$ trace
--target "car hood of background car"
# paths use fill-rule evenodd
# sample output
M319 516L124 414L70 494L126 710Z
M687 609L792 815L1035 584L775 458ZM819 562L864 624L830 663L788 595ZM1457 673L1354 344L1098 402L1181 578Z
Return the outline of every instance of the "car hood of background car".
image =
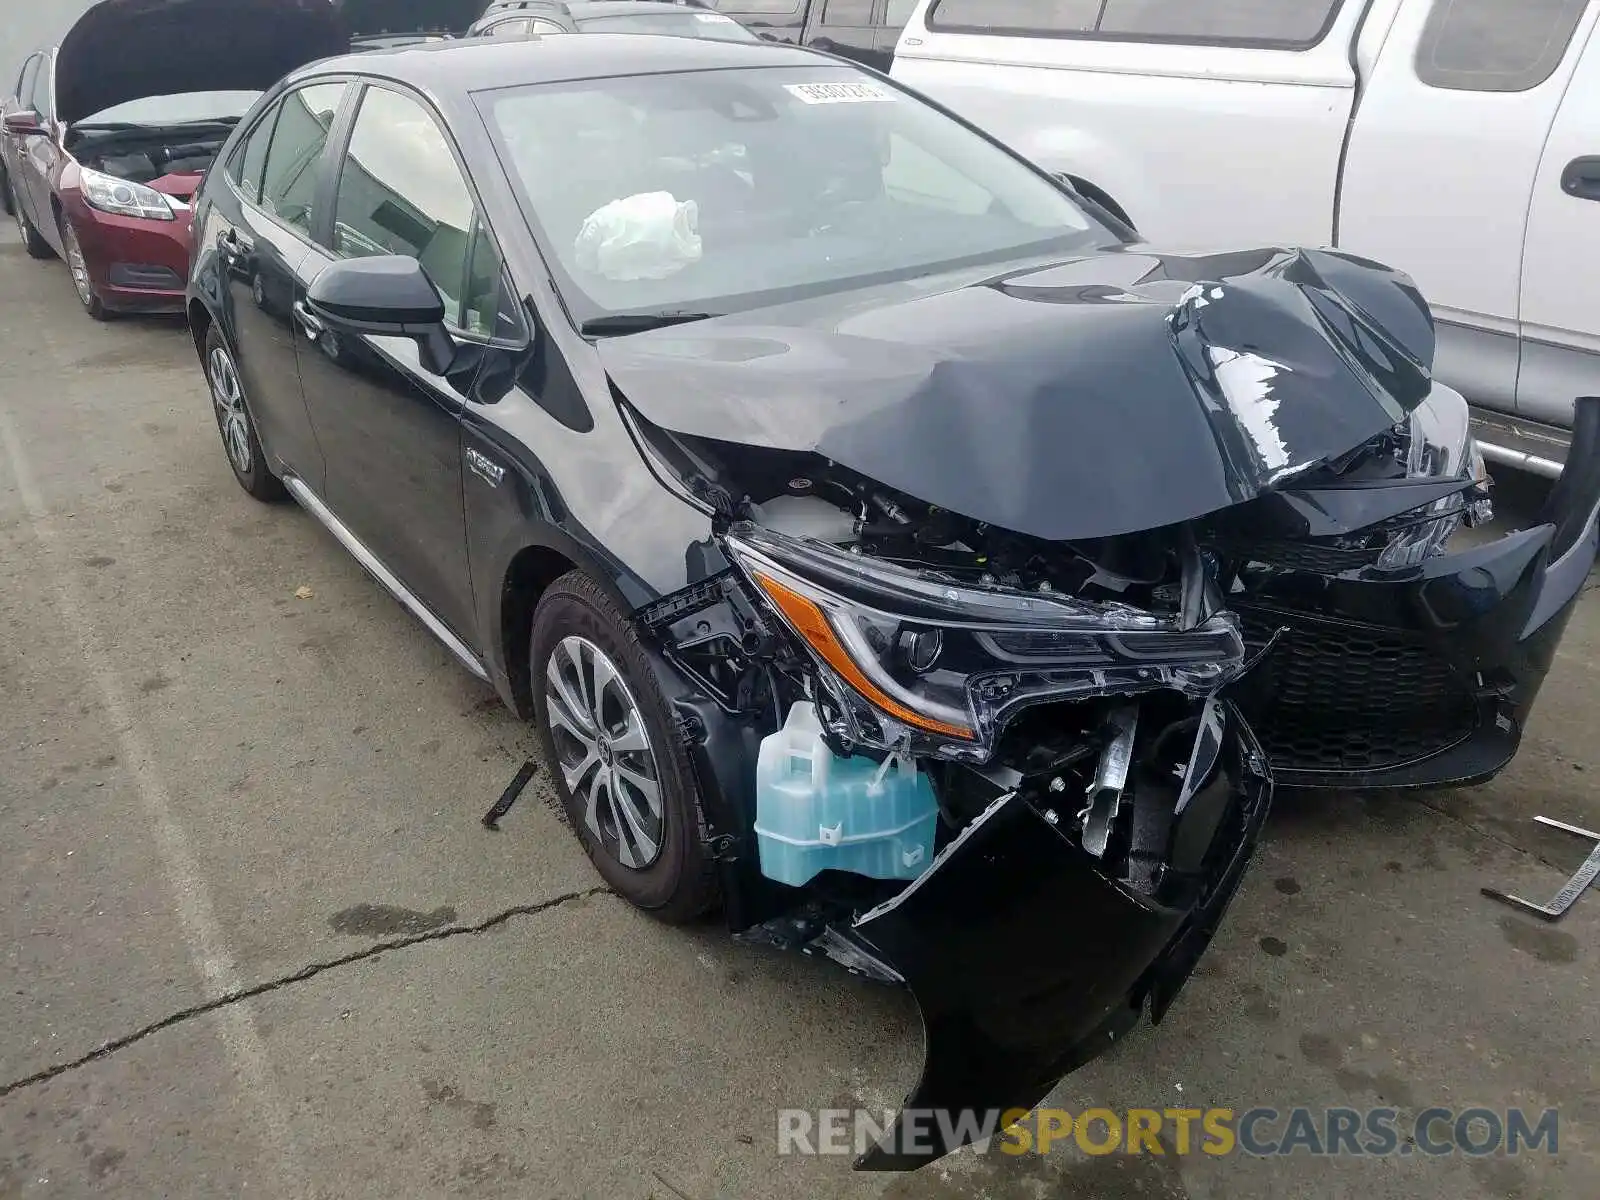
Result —
M59 48L56 70L57 117L71 124L116 105L151 96L220 91L264 90L302 64L348 51L350 38L346 24L330 0L105 0L89 9L69 30Z
M1273 248L1198 256L1170 255L1132 246L942 290L915 284L807 301L599 341L597 352L622 397L648 421L666 430L720 441L818 453L888 487L975 520L1051 541L1103 537L1177 523L1252 499L1300 473L1349 451L1399 422L1429 395L1435 337L1427 306L1408 278L1374 263L1333 252Z
M353 38L414 33L463 33L479 18L484 8L484 0L335 0L349 32Z

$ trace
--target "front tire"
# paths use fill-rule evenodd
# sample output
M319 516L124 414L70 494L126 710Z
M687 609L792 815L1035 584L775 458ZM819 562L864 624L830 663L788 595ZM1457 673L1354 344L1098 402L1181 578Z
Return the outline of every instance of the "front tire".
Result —
M650 662L629 621L594 582L577 570L548 586L532 618L530 662L537 726L557 790L573 828L601 875L618 894L658 919L675 924L694 920L715 904L718 896L712 864L705 850L706 831L694 774Z
M27 215L13 176L9 181L8 185L11 201L11 211L17 223L21 239L29 256L36 259L45 260L54 257L54 252L47 241L38 232Z
M67 264L75 291L86 314L93 320L104 321L108 319L108 310L96 293L76 231L68 219L63 214L58 221Z
M270 470L245 398L242 381L230 349L218 328L213 324L207 333L205 345L205 369L224 449L237 480L242 488L254 498L263 502L275 502L288 495L282 483Z

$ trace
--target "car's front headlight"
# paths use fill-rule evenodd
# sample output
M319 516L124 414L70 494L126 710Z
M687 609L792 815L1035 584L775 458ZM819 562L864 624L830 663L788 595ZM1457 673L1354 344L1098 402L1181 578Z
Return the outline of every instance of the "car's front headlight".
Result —
M1404 516L1377 560L1379 568L1392 569L1416 567L1441 552L1462 524L1475 525L1487 523L1494 515L1489 493L1491 483L1482 452L1470 431L1469 408L1461 393L1437 383L1427 400L1410 414L1406 456L1407 477L1412 479L1470 477L1474 485L1469 492L1447 496Z
M1124 605L1094 603L1058 594L965 585L933 572L914 570L744 524L723 539L733 560L809 653L856 742L883 749L903 747L909 738L916 751L978 761L988 759L994 739L1015 710L1034 703L1171 688L1190 694L1209 694L1242 670L1246 653L1234 616L1220 613L1192 629L1181 629L1178 621Z
M80 187L85 203L97 210L111 214L166 221L174 220L174 212L166 197L149 187L85 168L79 168Z

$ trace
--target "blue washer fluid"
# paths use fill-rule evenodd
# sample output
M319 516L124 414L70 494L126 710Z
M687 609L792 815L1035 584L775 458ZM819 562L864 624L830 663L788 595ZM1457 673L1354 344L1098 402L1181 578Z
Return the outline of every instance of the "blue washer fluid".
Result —
M826 744L813 703L797 702L790 709L784 727L763 739L758 753L756 830L762 874L785 884L800 887L824 869L836 869L884 880L916 878L932 861L938 808L931 782L909 757L895 755L881 764L867 757L835 755Z

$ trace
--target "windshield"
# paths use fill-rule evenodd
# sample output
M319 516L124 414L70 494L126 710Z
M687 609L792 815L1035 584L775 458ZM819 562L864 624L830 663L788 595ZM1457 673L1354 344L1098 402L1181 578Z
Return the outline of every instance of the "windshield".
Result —
M565 279L562 289L568 308L580 322L611 314L668 310L721 313L976 265L1073 252L1118 241L1058 188L1009 154L917 99L852 67L817 66L725 70L600 79L484 93L479 99L531 222Z
M261 91L221 91L187 93L176 95L144 97L109 107L75 123L77 126L122 125L165 126L217 120L235 120L243 116L261 95Z
M718 13L679 11L606 15L574 19L580 31L594 33L636 33L681 36L723 41L752 42L759 40L754 34L731 18Z

